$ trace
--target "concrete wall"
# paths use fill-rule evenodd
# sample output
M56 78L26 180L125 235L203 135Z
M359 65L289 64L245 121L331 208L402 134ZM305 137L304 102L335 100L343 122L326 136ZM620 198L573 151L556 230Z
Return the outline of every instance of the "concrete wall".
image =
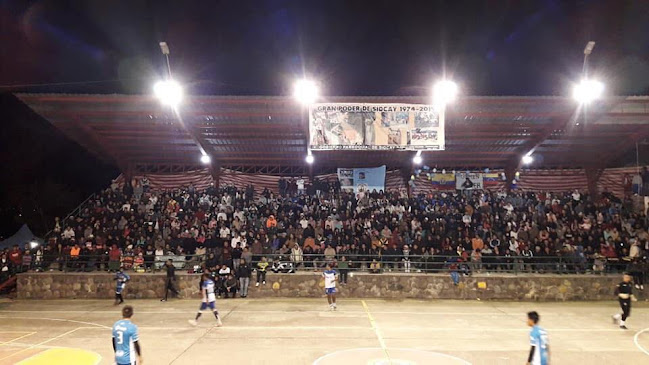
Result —
M463 278L459 286L453 286L449 275L403 274L356 274L350 277L346 286L339 286L339 297L374 298L458 299L484 299L539 301L591 300L613 300L614 287L621 280L620 276L554 275L479 275ZM102 273L79 274L46 272L20 274L18 278L17 291L19 299L77 299L113 298L115 285L113 275ZM322 297L324 283L318 273L303 272L295 274L267 274L267 285L254 288L254 276L249 291L249 298L270 297ZM131 274L131 280L127 285L125 292L125 299L142 298L161 298L163 294L164 274ZM199 298L198 283L199 275L179 274L177 284L182 296L186 298Z

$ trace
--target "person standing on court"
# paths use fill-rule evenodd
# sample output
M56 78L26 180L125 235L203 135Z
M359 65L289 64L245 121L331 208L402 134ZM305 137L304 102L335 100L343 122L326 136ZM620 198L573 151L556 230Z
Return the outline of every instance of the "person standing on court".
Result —
M545 365L549 364L549 344L547 332L542 328L538 324L540 317L536 311L527 312L527 322L528 326L532 327L530 334L531 347L527 362L527 365Z
M237 276L239 280L240 288L240 295L242 298L246 298L248 293L248 287L249 287L252 270L248 263L245 259L241 259L240 264L237 270Z
M619 303L623 313L613 315L613 323L618 324L620 328L626 330L627 328L625 324L626 319L630 316L631 306L631 301L637 301L636 297L634 296L632 291L633 289L631 281L631 277L629 273L624 273L623 277L623 281L616 287L615 293L618 297Z
M115 357L115 363L118 365L143 365L141 350L139 343L138 327L130 321L134 311L132 306L127 305L122 308L122 319L116 322L115 323L112 328L112 341Z
M173 295L178 296L179 293L175 286L176 279L175 272L175 267L173 266L173 262L170 258L165 264L166 271L166 275L164 297L161 301L166 303L169 291L173 292Z

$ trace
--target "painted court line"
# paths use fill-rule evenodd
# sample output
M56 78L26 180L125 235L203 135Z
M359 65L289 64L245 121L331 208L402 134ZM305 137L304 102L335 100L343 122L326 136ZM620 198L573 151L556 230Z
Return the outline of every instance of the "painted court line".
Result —
M31 332L13 339L9 341L4 342L0 342L0 346L1 346L12 343L19 340L37 333L38 332ZM3 331L3 333L9 333L7 332Z
M645 329L638 331L634 336L634 343L637 348L647 355L649 355L649 350L645 349L641 344L640 346L638 339L639 337L642 333L649 332L649 328L645 328Z
M32 317L28 317L2 316L1 318L12 319L35 320L45 320L54 321L67 322L87 325L110 329L111 327L90 322L80 321L68 319L52 318ZM88 312L83 312L86 313Z
M380 345L388 360L390 364L392 364L392 360L387 349L384 339L378 326L369 309L369 308L364 300L361 300L362 305L366 313L372 327L378 339Z
M0 361L10 358L18 354L22 353L38 346L44 345L45 344L51 342L68 335L75 332L81 328L76 328L74 329L66 332L49 339L36 344L34 344L24 349L18 351L2 358L0 358Z

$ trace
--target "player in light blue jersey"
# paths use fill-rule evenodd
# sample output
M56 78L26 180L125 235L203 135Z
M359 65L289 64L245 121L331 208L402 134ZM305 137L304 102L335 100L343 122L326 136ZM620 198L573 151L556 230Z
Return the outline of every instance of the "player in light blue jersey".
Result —
M215 293L215 283L212 279L208 273L202 274L200 286L202 295L202 302L198 312L194 320L189 320L189 323L196 326L198 320L201 316L203 311L209 307L212 311L217 321L217 327L223 326L215 305L216 296Z
M539 319L539 314L534 311L527 314L528 318L527 323L532 329L530 333L531 347L527 363L529 365L549 365L549 345L547 332L538 325Z
M327 296L328 302L331 310L337 310L336 301L336 282L338 279L338 273L332 269L331 264L327 263L325 272L323 271L322 275L324 279L325 293Z
M136 325L132 323L130 319L133 314L133 307L126 305L122 310L122 320L117 321L113 326L112 331L112 342L115 355L115 361L117 365L142 365L143 363L139 342L138 329Z
M114 305L118 305L124 302L122 295L124 289L126 285L126 282L130 281L130 276L124 272L120 266L120 269L116 272L114 280L116 280L116 284L115 299Z

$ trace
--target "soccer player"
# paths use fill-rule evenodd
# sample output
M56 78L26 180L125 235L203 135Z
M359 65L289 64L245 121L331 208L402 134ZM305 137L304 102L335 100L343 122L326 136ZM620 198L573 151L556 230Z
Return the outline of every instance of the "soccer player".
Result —
M194 320L189 320L189 324L196 326L198 320L201 316L203 311L209 307L212 311L217 321L217 327L223 326L215 305L216 296L215 293L215 283L207 273L203 273L201 280L201 284L202 302Z
M632 293L633 288L631 282L631 277L629 273L624 273L623 277L623 281L616 287L615 293L618 297L619 303L622 310L622 314L617 314L613 315L613 323L618 324L620 328L626 330L625 321L630 316L631 306L631 301L637 301L636 297Z
M116 284L115 299L114 305L118 305L124 302L122 295L124 289L126 284L126 282L130 281L130 276L123 272L123 268L121 266L116 273L114 280L116 280Z
M549 349L547 332L538 325L539 320L540 318L538 313L534 311L527 313L528 318L527 323L532 329L530 333L531 345L529 356L527 361L527 365L545 365L549 364Z
M118 321L113 325L112 332L112 343L115 354L115 361L117 365L143 365L141 350L139 343L138 329L136 325L132 323L130 319L133 314L133 307L127 305L122 308L122 319Z
M338 279L338 273L334 270L332 268L330 263L327 263L325 272L324 270L322 274L325 282L325 290L330 308L330 310L337 310L336 303L336 282Z

